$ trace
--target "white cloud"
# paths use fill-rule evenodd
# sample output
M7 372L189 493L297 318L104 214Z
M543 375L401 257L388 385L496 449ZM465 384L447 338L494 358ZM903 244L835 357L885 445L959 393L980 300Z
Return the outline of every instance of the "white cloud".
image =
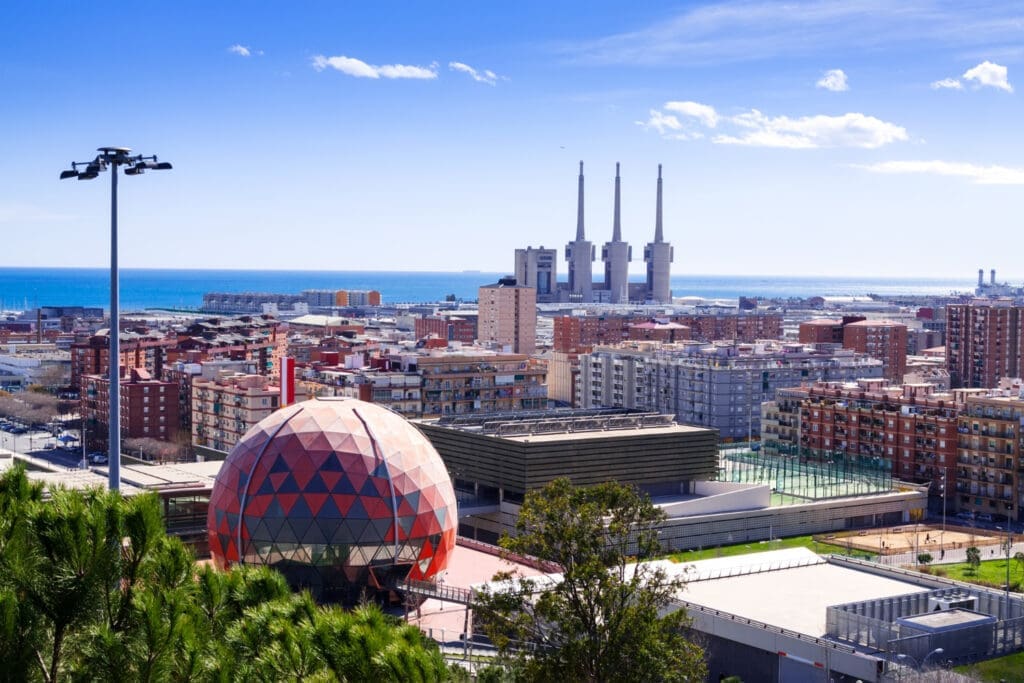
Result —
M372 65L355 58L343 56L334 56L330 57L318 55L312 58L312 65L315 70L320 71L329 68L333 69L353 77L377 79L381 78L394 79L437 79L437 63L432 64L428 67L396 64L388 65Z
M719 115L712 106L690 101L671 101L664 104L664 109L698 119L703 124L708 127L715 128L719 119Z
M963 86L959 80L951 78L946 78L931 83L931 89L951 89L962 90Z
M474 81L483 83L494 86L500 77L494 72L490 70L478 70L464 63L452 61L448 65L450 70L468 74Z
M235 44L228 48L228 51L232 53L243 57L247 57L251 56L251 52L249 48L245 46L239 44Z
M1019 4L996 0L982 0L980 4L919 0L908 2L886 2L879 0L847 0L838 3L819 0L717 0L703 3L680 3L683 9L650 24L588 40L564 43L552 47L572 61L594 64L714 64L755 61L780 57L835 54L837 50L909 46L916 50L934 46L966 48L1014 45L1020 43L1021 10Z
M665 135L669 131L679 131L683 128L682 124L676 116L671 115L667 115L657 110L650 110L649 114L649 118L646 122L640 121L635 122L640 126L657 130L660 134Z
M1008 72L1007 67L987 61L987 60L965 72L962 77L966 80L975 82L979 86L987 86L1004 90L1008 92L1013 92L1013 88L1009 83L1007 78Z
M998 185L1024 185L1024 168L1017 168L994 165L984 166L969 163L932 160L930 161L892 161L866 165L859 165L855 167L875 173L892 174L930 174L943 176L969 178L977 184Z
M717 128L722 131L711 139L713 143L777 148L804 149L835 147L852 147L873 149L895 142L908 140L908 134L903 127L860 113L848 113L838 116L819 115L794 118L784 116L770 117L755 109L732 116L721 116L712 106L690 101L680 102L667 102L662 109L675 113L670 114L660 110L651 110L647 122L637 122L646 128L653 129L666 138L688 140L704 137L694 132L689 120L682 120L674 114L684 115L707 128Z
M847 81L847 77L843 70L839 69L832 69L825 72L821 79L817 80L816 87L823 88L835 92L840 92L850 90Z

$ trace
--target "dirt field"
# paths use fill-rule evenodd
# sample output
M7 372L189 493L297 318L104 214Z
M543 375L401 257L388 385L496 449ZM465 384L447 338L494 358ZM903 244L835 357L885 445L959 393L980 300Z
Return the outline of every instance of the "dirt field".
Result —
M948 525L943 533L941 526L920 524L908 524L895 527L845 532L817 536L816 540L876 554L891 555L909 552L926 553L937 555L944 549L965 548L973 545L980 548L1003 543L1006 535L993 531Z

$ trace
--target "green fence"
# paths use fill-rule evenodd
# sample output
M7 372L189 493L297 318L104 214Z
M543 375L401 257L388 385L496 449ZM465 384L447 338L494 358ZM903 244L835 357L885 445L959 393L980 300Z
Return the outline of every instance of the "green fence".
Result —
M847 455L842 453L788 454L775 455L759 452L724 449L720 452L719 481L771 485L774 503L796 503L834 498L883 493L893 490L891 464L880 458Z

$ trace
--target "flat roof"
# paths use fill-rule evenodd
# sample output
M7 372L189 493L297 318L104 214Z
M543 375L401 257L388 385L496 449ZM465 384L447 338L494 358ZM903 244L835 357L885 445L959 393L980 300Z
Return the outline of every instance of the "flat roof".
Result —
M599 429L591 429L583 431L504 435L492 434L483 434L487 436L491 436L517 442L546 442L573 441L598 438L633 437L640 435L657 435L708 432L710 428L687 425L672 424L674 425L623 428L603 430Z
M826 637L826 611L828 607L847 603L929 591L926 587L831 563L804 547L695 562L689 564L691 578L679 599L818 638Z
M899 619L898 623L922 626L932 630L944 630L954 627L960 627L970 625L976 625L980 623L990 623L996 621L993 616L962 609L941 610Z

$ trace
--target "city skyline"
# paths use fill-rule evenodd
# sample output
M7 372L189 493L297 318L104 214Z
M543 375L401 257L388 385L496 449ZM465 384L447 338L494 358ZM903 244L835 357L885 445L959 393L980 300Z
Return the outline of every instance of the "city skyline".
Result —
M1015 86L1024 52L1024 8L1020 4L916 2L893 7L866 1L837 4L733 2L631 7L627 17L611 2L503 7L308 4L282 12L261 4L240 12L187 1L168 8L31 5L10 10L0 55L9 159L1 170L0 223L6 242L0 266L105 266L110 193L96 184L58 183L57 174L71 162L90 159L100 145L125 145L175 164L173 172L125 181L120 192L122 267L167 267L511 272L516 247L562 248L575 234L577 164L587 163L586 233L596 245L611 239L614 164L622 162L622 239L639 247L653 236L657 165L664 164L664 238L676 247L672 274L968 276L978 267L995 267L1003 280L1019 275L1015 263L992 254L992 244L1011 243L1024 202L1024 148L1013 127L1024 115ZM630 275L643 273L643 261L633 258Z

